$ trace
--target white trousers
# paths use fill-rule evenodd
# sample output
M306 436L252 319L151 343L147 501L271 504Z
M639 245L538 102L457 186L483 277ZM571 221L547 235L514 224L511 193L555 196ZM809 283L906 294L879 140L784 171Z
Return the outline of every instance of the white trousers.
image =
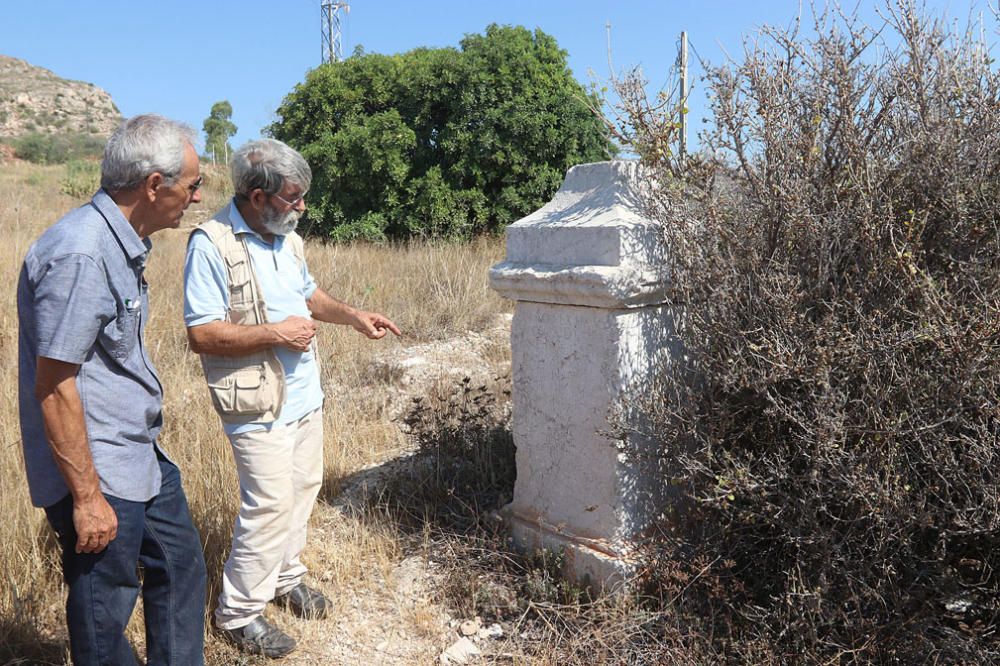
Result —
M323 438L322 409L317 409L296 422L263 430L229 436L239 478L241 506L234 526L231 550L224 567L222 586L215 615L216 626L223 629L234 629L247 625L260 615L269 601L297 586L307 571L299 557L306 543L307 525L323 477Z

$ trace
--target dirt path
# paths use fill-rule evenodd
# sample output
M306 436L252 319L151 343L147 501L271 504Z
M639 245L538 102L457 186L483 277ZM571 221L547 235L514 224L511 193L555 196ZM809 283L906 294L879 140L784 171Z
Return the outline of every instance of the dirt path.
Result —
M412 447L351 474L336 498L328 503L319 503L315 511L311 540L306 555L322 587L334 602L334 611L326 621L301 621L282 611L269 612L269 617L300 641L298 649L281 662L290 666L355 664L389 665L474 663L442 655L447 649L452 656L461 651L454 645L463 640L461 623L472 618L453 618L441 602L442 595L439 589L443 576L423 554L378 553L379 543L372 542L371 562L362 563L367 574L336 590L331 582L337 575L323 568L326 563L337 561L336 550L345 540L358 539L358 531L372 529L363 524L361 509L368 495L404 466L411 463ZM484 333L471 333L463 338L411 347L376 359L374 371L393 377L393 391L386 413L405 430L403 419L415 397L422 397L445 381L482 381L510 362L503 353L509 339L510 315ZM491 639L486 630L473 634L468 623L464 627L470 641L487 651Z

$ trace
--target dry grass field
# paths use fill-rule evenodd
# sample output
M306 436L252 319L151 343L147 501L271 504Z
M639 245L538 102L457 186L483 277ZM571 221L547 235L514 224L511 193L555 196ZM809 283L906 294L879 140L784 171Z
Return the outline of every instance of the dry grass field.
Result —
M511 306L487 289L486 268L502 256L502 243L494 240L462 245L388 247L307 245L308 259L317 281L343 300L388 314L404 330L404 337L373 343L342 327L325 326L320 333L324 385L327 389L325 498L337 497L341 480L356 470L391 456L407 444L400 430L384 413L384 385L392 379L371 371L373 355L419 343L446 339L485 327ZM0 280L3 284L0 328L3 380L0 384L0 501L4 514L0 555L0 663L62 663L65 651L62 608L63 598L56 551L42 512L31 506L23 476L17 410L17 333L15 289L22 256L39 233L66 211L84 201L59 193L66 167L10 162L0 165ZM188 351L182 320L182 265L188 229L227 199L225 175L212 174L202 204L190 207L182 229L157 233L146 277L151 285L151 315L146 338L165 388L165 426L160 443L179 464L196 521L202 536L211 579L210 600L217 594L218 573L226 555L237 496L236 479L226 441L208 399L197 358ZM389 522L319 511L308 558L331 590L374 585L403 555L403 542ZM211 663L232 663L233 653L209 636L209 655ZM141 614L137 612L132 639L141 646ZM412 621L422 622L417 608Z
M404 337L372 342L343 327L326 326L319 331L325 402L325 478L304 557L314 580L334 601L332 618L309 623L273 608L266 615L299 640L299 647L283 664L431 664L459 637L458 620L476 618L503 626L503 638L480 641L485 654L477 663L552 665L557 664L700 663L664 649L662 613L644 610L637 599L593 600L558 578L559 557L524 557L511 551L502 525L490 516L510 498L513 485L513 447L509 426L509 349L503 322L513 307L487 288L486 270L503 256L503 242L490 238L467 244L387 246L306 244L310 266L319 284L343 300L390 315L404 332ZM68 167L0 161L0 275L2 380L0 390L0 505L4 510L0 562L0 664L67 664L68 657L57 549L41 511L31 507L23 474L17 408L17 334L15 287L23 254L42 230L69 209L87 200L63 194L61 185ZM228 548L238 493L230 452L205 390L198 359L188 351L182 321L182 265L188 230L228 199L226 174L208 167L203 203L188 210L181 229L157 233L146 276L151 286L151 314L146 339L165 388L165 423L160 442L180 467L208 564L207 627ZM458 372L431 374L414 382L385 358L411 358L432 348L455 354ZM207 630L205 659L210 666L267 663L238 653ZM144 643L141 604L128 631L141 658ZM462 341L477 341L478 356L461 356Z

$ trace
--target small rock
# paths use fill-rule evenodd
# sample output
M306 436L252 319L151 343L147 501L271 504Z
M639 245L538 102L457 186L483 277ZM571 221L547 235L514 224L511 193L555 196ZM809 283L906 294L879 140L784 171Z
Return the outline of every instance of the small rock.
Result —
M480 623L476 620L468 620L461 623L459 630L461 635L467 637L477 634L480 630Z
M445 666L467 664L475 657L482 653L479 649L468 637L463 637L448 648L445 652L440 655L439 662Z
M495 623L486 628L483 628L478 631L477 636L480 639L495 639L502 638L504 634L502 627L499 624Z
M947 611L957 614L966 614L973 608L974 603L970 598L956 597L945 602L945 607Z

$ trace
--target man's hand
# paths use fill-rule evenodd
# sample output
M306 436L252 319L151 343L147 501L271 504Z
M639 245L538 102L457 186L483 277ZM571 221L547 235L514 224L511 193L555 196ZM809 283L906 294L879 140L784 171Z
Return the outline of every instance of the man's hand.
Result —
M351 322L352 327L359 332L365 335L370 339L381 339L390 331L397 336L401 335L399 328L388 318L378 313L359 311L355 311L355 321Z
M76 553L97 553L103 550L116 538L118 522L117 517L113 509L102 494L98 493L90 499L82 501L74 498L73 513L73 523L78 537L75 549Z
M356 309L332 297L318 287L307 301L307 305L313 317L320 321L343 325L349 325L370 339L381 339L390 331L397 336L401 335L400 329L388 318L378 313L365 311Z
M317 326L314 320L298 316L292 316L272 326L281 340L280 345L294 352L304 352L308 350L317 330Z

